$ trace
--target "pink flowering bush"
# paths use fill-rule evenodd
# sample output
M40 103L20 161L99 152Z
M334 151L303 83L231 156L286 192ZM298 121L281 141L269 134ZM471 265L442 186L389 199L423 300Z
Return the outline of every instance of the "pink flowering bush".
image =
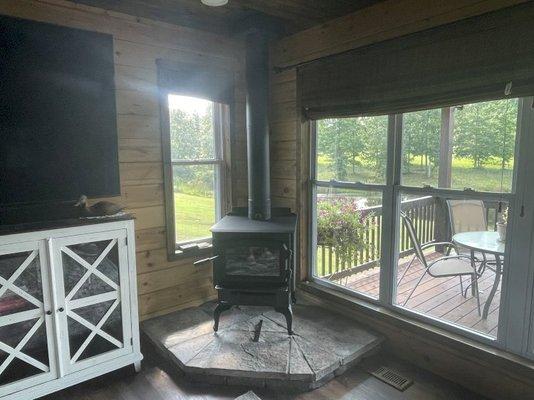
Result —
M367 228L366 221L371 215L363 216L361 210L362 206L362 202L349 197L340 197L338 198L319 199L317 205L317 244L332 247L342 260L349 260L352 255L359 251L366 249L368 245L364 239L364 235Z

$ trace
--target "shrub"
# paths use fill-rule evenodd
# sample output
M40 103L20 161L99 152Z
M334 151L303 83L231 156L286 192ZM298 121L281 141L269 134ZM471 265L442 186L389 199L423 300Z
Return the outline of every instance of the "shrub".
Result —
M363 216L361 211L362 207L361 201L348 197L319 199L317 206L317 244L333 248L343 262L350 260L351 256L359 251L365 250L369 246L365 241L365 230L373 227L367 228L366 224L370 214Z

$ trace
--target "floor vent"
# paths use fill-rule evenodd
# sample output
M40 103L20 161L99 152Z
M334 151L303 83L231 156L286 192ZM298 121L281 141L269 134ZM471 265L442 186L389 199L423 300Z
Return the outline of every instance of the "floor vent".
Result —
M374 370L369 371L371 375L401 391L406 390L411 384L412 386L413 381L409 379L386 367L382 366Z

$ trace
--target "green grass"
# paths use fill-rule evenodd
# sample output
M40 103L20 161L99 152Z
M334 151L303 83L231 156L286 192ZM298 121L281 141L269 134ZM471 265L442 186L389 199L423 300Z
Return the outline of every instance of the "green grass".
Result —
M215 201L213 197L207 197L182 193L175 193L175 207L176 241L187 241L211 236L209 229L215 222Z
M452 188L457 189L463 189L467 186L479 191L506 192L510 191L512 179L513 171L512 165L507 166L504 170L501 170L501 165L497 162L486 165L482 168L474 168L470 160L458 158L454 158L452 165ZM438 174L437 168L433 169L428 178L426 173L425 168L420 166L419 160L413 160L411 164L409 173L403 171L402 180L403 185L410 186L420 187L426 184L428 185L437 186ZM352 181L360 181L370 183L385 183L385 171L376 171L371 167L364 165L356 165L353 172L352 166L347 166L347 180ZM321 180L330 180L334 175L332 171L332 162L326 157L321 154L318 158L318 178ZM501 178L502 180L502 190L501 187Z

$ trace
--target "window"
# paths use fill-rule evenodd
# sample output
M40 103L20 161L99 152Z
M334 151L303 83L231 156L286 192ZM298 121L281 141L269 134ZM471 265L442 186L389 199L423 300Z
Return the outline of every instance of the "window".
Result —
M534 269L529 261L532 214L527 211L526 200L534 190L532 183L534 166L528 150L534 141L534 112L531 107L532 99L511 98L386 116L323 119L312 122L311 210L312 214L310 254L314 281L475 339L525 355L533 356L534 326L529 334L528 324L534 325L533 295Z
M373 298L378 299L381 251L382 215L383 191L386 181L388 125L388 116L320 120L317 124L316 147L316 185L314 205L317 217L316 222L315 276L331 283Z
M499 246L498 224L506 230L506 217L513 190L513 173L518 115L518 99L501 100L467 104L463 106L404 113L402 128L402 187L397 194L401 215L397 239L398 259L394 303L407 309L493 338L497 337L500 307L504 244ZM466 247L462 237L471 232L470 247ZM415 246L416 240L423 251L418 256ZM462 190L462 193L450 193L450 189ZM410 235L410 222L415 230ZM492 232L490 236L476 232Z
M167 225L169 241L177 253L187 252L193 249L208 247L211 239L210 227L220 218L223 212L223 138L229 106L199 98L184 96L172 93L167 95L167 107L168 119L163 120L168 123L169 134L167 143L169 159L165 177L166 191Z

